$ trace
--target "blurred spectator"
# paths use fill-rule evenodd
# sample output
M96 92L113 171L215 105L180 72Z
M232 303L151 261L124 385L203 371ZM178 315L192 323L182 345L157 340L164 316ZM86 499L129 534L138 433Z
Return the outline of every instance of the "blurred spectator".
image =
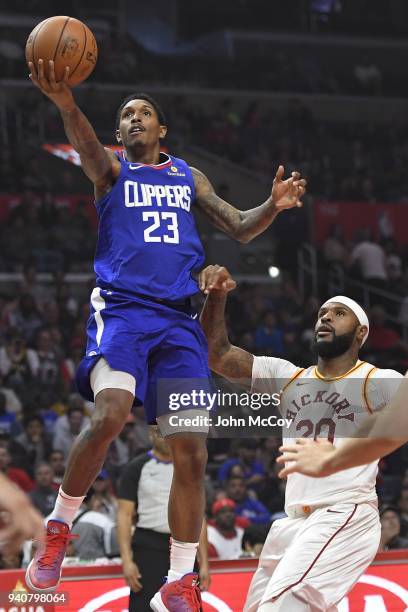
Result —
M0 391L0 432L8 434L15 433L16 425L16 415L7 411L6 408L6 397L4 393Z
M62 451L55 449L50 452L47 460L53 472L53 484L56 489L58 489L62 482L65 472L65 464L64 455Z
M38 280L36 267L30 260L24 264L23 273L24 278L19 288L20 295L30 295L33 299L35 304L40 308L43 304L51 299L54 292L53 287L49 284L43 283Z
M384 249L378 244L371 239L369 230L363 230L361 240L354 248L351 253L349 265L357 268L361 276L364 281L379 287L383 287L387 279L386 263Z
M391 550L404 548L408 548L408 539L401 537L401 518L398 509L393 506L385 506L380 509L381 535L379 551Z
M386 259L386 266L388 281L387 289L391 292L404 296L406 292L406 288L403 281L403 264L402 259L398 252L396 242L392 239L387 239L384 244L384 248Z
M112 521L116 522L117 510L117 500L111 491L111 484L107 470L102 469L96 478L92 486L93 491L98 495L101 502L100 511L107 515Z
M143 406L137 406L134 410L127 418L124 426L118 437L112 443L108 452L107 465L116 470L117 474L120 474L121 470L129 461L132 457L146 450L150 447L149 432L144 415Z
M72 404L68 409L67 414L59 417L55 424L53 444L54 449L57 449L63 452L65 460L67 458L72 445L75 439L90 423L90 419L85 416L83 400L79 396L71 400Z
M258 498L268 509L272 514L272 519L280 518L284 507L284 500L285 482L278 478L278 474L280 467L276 462L276 458L279 454L278 449L281 443L281 438L271 437L265 439L262 444L260 457L263 461L266 476L264 482L257 491Z
M257 350L263 351L265 354L277 356L281 356L284 352L283 334L282 329L278 326L276 316L274 313L269 311L264 314L260 325L256 328L255 335L255 343Z
M74 521L72 529L72 534L79 537L73 541L73 547L75 555L81 560L94 560L102 558L119 556L119 548L116 533L116 525L103 511L103 499L99 494L93 493L87 500L87 504L88 508L77 516Z
M265 473L262 463L256 460L256 456L258 445L255 439L243 439L239 442L237 452L239 457L226 460L220 467L217 476L219 482L223 483L228 480L231 476L236 475L241 476L245 479L247 487L256 487L264 481ZM239 466L241 469L237 471L233 471L235 466Z
M70 345L66 358L61 360L60 367L61 384L66 391L73 392L75 388L75 374L83 355L83 343L80 341Z
M12 413L16 415L20 415L22 408L22 404L19 398L13 389L4 385L3 383L2 376L0 376L0 392L4 395L6 404L5 408L8 413Z
M323 246L323 253L325 260L328 265L336 264L345 265L348 253L344 237L344 231L342 226L337 224L332 226L329 235L326 239Z
M22 553L10 553L0 552L0 570L5 570L18 569L21 567L22 557Z
M35 485L30 494L30 496L34 506L41 512L44 517L48 516L52 512L58 493L53 483L53 479L54 475L51 467L47 462L42 462L37 464L35 471Z
M386 312L383 306L377 305L371 309L370 316L370 333L367 342L366 350L374 352L376 356L374 359L379 367L392 367L386 364L397 363L399 355L408 353L408 348L396 330L387 324L387 317Z
M397 502L397 506L400 513L401 527L401 534L404 538L408 538L408 486L404 485L401 490Z
M19 299L15 309L9 313L9 326L18 329L19 333L24 336L27 341L31 341L42 324L42 320L33 296L28 293L24 293Z
M38 380L41 385L43 390L51 394L52 399L57 399L54 396L58 389L59 384L60 362L60 358L59 351L57 350L53 341L49 330L43 329L38 332L36 344L37 354L39 363L38 366Z
M235 476L228 480L225 488L226 496L236 503L235 514L248 519L251 523L262 524L266 524L270 523L271 517L266 507L260 502L248 496L245 479L241 477Z
M14 329L10 329L7 336L6 345L0 348L0 373L6 385L11 387L16 390L20 397L27 399L29 396L37 375L39 365L37 353L33 350L27 347L24 337Z
M21 446L24 451L24 465L27 472L32 476L38 463L45 461L52 448L52 442L45 430L43 420L40 415L35 414L24 417L24 431L15 438L17 443Z
M268 531L267 528L260 525L249 525L245 530L242 539L242 553L239 558L258 558L262 551L263 546L267 536Z
M12 467L12 460L10 454L8 450L5 446L0 446L0 471L4 474L13 482L17 485L24 491L27 493L33 489L33 482L28 474L23 469Z
M377 65L373 62L370 59L366 54L361 59L359 63L355 64L354 69L354 75L361 88L361 92L365 94L370 94L374 93L378 94L381 93L382 79L382 75Z
M408 296L404 298L403 297L398 315L398 319L400 324L406 327L408 327Z
M236 521L235 510L236 506L235 502L228 498L224 498L214 502L212 509L212 514L214 518L214 525L208 524L208 549L209 557L221 559L238 559L242 551L241 545L244 529L236 525Z

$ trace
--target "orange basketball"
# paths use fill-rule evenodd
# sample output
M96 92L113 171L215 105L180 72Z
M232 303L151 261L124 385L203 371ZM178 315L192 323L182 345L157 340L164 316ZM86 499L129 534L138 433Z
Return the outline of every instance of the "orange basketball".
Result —
M45 75L48 75L48 60L54 60L55 75L57 82L63 78L65 67L69 65L70 69L68 84L72 87L84 81L91 73L95 67L97 59L97 45L93 33L85 24L75 18L64 16L55 16L44 20L35 27L28 38L25 51L27 62L32 61L37 68L39 58L44 60Z

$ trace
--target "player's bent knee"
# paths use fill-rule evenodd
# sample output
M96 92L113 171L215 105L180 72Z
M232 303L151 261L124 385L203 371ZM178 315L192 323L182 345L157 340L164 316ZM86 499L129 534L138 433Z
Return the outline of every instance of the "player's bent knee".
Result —
M118 435L122 429L127 417L131 410L133 403L133 397L129 392L119 389L105 389L98 394L95 404L95 410L91 420L91 429L98 435L112 439Z

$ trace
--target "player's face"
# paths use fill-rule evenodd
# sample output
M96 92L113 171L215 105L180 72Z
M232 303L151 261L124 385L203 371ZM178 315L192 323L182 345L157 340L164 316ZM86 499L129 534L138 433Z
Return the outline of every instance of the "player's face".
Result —
M350 349L357 335L365 335L360 331L365 329L360 326L356 316L349 308L341 304L333 302L328 304L321 308L318 314L318 319L315 328L315 334L314 349L320 357L328 359L340 356Z
M118 141L122 143L127 148L154 145L162 138L166 135L167 129L165 126L161 126L155 109L147 101L134 99L130 101L122 110L120 120L119 129L117 132Z

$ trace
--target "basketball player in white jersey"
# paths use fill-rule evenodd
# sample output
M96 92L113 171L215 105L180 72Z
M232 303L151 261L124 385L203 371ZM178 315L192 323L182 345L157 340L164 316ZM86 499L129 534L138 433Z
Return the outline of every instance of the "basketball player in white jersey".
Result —
M302 369L285 360L271 357L257 357L229 343L224 314L228 292L236 286L227 269L209 265L201 274L200 286L208 296L200 319L208 340L211 369L230 380L248 379L252 392L273 394L280 393L280 412L285 418L293 420L289 430L283 432L284 444L294 443L297 438L325 437L339 445L354 434L366 417L388 404L402 377L397 371L379 370L370 364L359 360L358 354L369 333L369 321L363 309L354 301L344 296L337 296L324 303L319 310L315 331L315 348L318 356L317 365ZM296 473L289 475L286 489L285 510L288 517L274 522L265 543L256 572L252 580L244 609L245 612L333 612L374 558L380 541L380 527L375 488L377 461L360 467L351 469L320 479L315 479Z

